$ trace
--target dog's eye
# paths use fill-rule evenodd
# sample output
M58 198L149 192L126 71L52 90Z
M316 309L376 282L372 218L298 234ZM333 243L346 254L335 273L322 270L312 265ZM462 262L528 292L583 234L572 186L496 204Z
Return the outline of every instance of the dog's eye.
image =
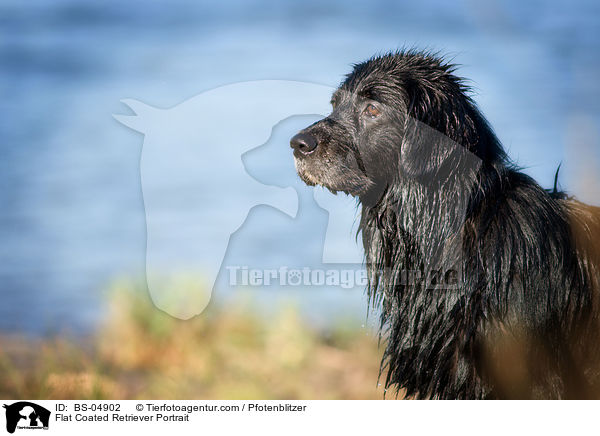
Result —
M364 110L364 113L368 116L372 118L376 118L377 117L381 114L380 110L373 105L374 104L368 104Z

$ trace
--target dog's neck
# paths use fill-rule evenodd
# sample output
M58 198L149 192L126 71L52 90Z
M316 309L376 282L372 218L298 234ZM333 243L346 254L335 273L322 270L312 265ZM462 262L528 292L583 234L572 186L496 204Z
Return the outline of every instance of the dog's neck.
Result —
M388 370L386 384L398 384L410 388L417 370L429 374L435 366L459 359L457 352L463 341L471 340L469 335L454 332L475 331L464 324L468 321L454 315L462 312L472 303L469 293L462 285L465 257L463 242L465 228L471 225L470 217L485 189L492 189L488 182L482 183L486 177L488 169L480 167L438 183L427 184L415 179L399 176L397 183L388 187L377 204L362 206L361 227L368 274L368 294L373 304L382 304L382 327L390 333L384 357ZM435 352L422 344L431 344L445 337L452 341Z
M430 183L408 177L387 188L376 204L363 204L361 222L361 227L368 271L371 281L371 290L374 294L379 289L384 290L399 287L399 280L406 279L401 273L419 273L426 274L436 271L446 273L460 260L462 233L481 189L480 170L475 169L460 175L442 180L434 180ZM406 271L397 271L400 264ZM402 288L414 288L410 284Z

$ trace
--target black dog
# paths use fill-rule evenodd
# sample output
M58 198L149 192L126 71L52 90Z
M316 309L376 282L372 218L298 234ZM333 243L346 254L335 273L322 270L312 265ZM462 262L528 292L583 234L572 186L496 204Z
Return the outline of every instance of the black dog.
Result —
M600 210L570 199L556 188L548 192L511 164L492 129L474 104L462 80L453 74L455 67L428 53L405 51L373 58L356 66L332 97L333 114L299 132L291 141L298 173L308 185L319 185L356 196L362 204L360 225L369 279L368 293L373 304L382 304L382 329L388 341L381 364L387 386L402 390L408 397L451 399L488 398L587 398L600 396L599 290L600 284Z

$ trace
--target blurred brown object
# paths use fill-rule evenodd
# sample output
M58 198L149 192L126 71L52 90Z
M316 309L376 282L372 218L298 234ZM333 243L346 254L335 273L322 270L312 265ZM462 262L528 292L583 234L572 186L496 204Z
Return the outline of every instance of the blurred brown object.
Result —
M586 280L593 291L592 305L585 314L567 314L567 316L581 316L577 330L569 333L570 348L561 350L561 360L557 365L552 358L556 344L561 341L550 342L534 335L526 326L508 322L490 327L482 349L484 372L495 389L494 393L497 397L511 399L539 399L552 397L542 381L549 378L549 374L557 374L554 385L566 392L566 398L577 399L600 399L600 208L582 203L573 199L565 199L564 202L569 214L572 236L578 260L585 267L581 269L587 272Z
M314 328L300 317L294 306L282 307L273 314L260 313L249 301L239 298L227 305L214 303L200 316L188 321L177 320L156 309L141 286L123 283L115 286L109 301L109 315L104 326L95 336L71 339L64 337L39 339L0 337L0 398L57 399L139 399L150 398L173 399L383 399L384 391L378 384L380 350L377 338L357 320L339 320L326 330Z

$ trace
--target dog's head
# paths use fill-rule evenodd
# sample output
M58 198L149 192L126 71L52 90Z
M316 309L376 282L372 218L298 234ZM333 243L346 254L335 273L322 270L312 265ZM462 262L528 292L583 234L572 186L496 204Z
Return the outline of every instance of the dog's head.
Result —
M329 116L302 130L290 140L290 144L293 149L297 171L302 180L310 185L321 185L335 192L340 191L356 196L363 196L385 183L397 173L398 147L402 137L403 117L406 109L402 87L390 88L391 82L390 71L379 70L373 62L369 61L356 67L332 96L331 102L333 110Z
M402 52L373 58L356 66L334 93L331 102L333 110L330 115L299 132L290 141L299 175L308 185L321 185L335 192L341 191L364 199L368 197L375 200L389 186L406 177L418 178L425 175L427 180L448 176L453 170L447 163L451 161L456 165L455 157L463 159L462 154L468 153L481 159L493 160L501 155L501 149L493 133L466 94L467 89L453 73L453 67L434 56L411 52Z

